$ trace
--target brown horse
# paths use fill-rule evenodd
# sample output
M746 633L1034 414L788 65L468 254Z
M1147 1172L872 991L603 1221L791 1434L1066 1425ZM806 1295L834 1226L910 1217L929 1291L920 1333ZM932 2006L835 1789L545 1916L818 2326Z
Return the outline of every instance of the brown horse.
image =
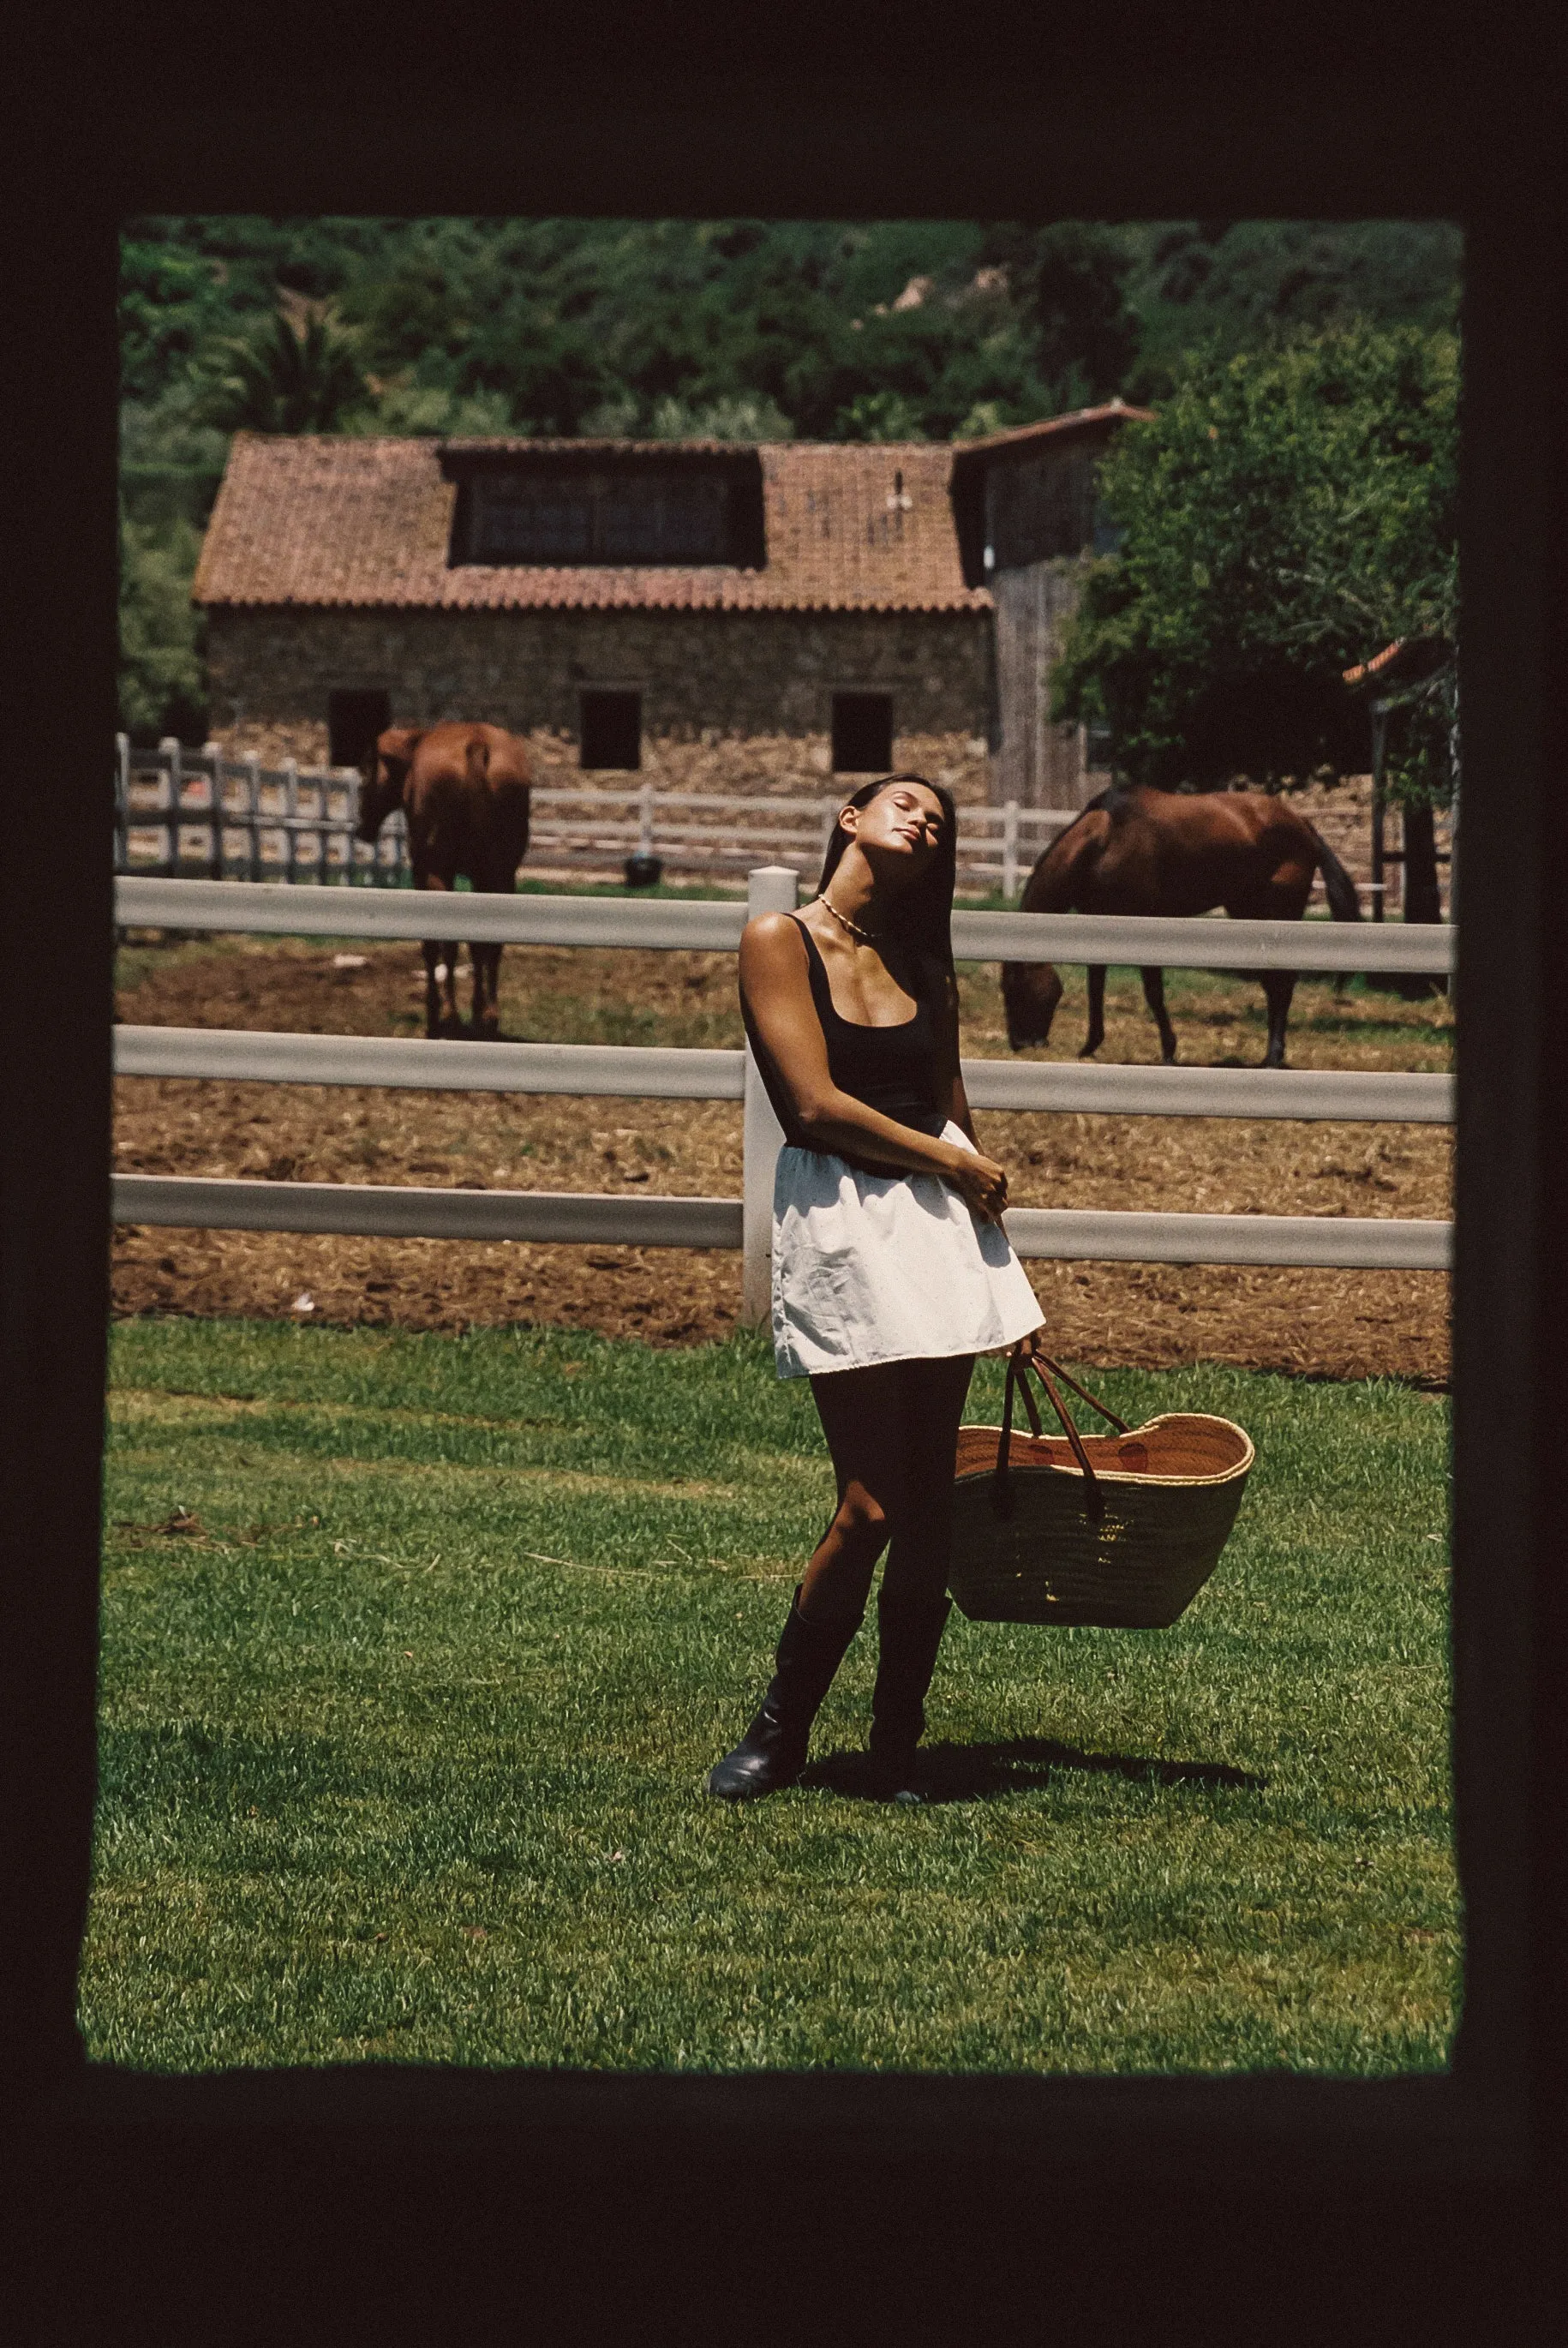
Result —
M1305 911L1315 870L1322 870L1331 914L1337 922L1360 920L1359 900L1349 875L1311 824L1279 798L1255 792L1181 795L1119 783L1096 798L1037 860L1022 896L1019 911L1159 917L1200 915L1220 906L1238 920L1299 920ZM1001 973L1010 1043L1014 1049L1046 1043L1063 989L1051 965L1012 963ZM1260 973L1270 1015L1265 1066L1284 1066L1286 1025L1297 973L1268 970ZM1141 973L1145 1000L1158 1025L1165 1065L1176 1060L1177 1038L1165 1010L1162 971L1145 967ZM1089 965L1089 1031L1080 1056L1092 1056L1104 1039L1104 966Z
M399 806L404 809L415 886L449 892L460 873L477 891L511 892L529 840L531 796L526 746L504 729L490 725L448 723L427 728L390 728L377 738L361 801L358 836L373 841L387 815ZM425 945L427 1035L462 1035L457 1005L457 946L453 942L425 942ZM500 943L469 945L473 976L473 1035L493 1036L497 1031Z

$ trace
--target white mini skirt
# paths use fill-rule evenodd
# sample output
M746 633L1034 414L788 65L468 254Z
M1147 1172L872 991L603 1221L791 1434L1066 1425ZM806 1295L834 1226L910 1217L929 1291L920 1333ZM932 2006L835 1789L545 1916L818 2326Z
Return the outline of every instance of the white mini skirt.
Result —
M837 1156L786 1145L779 1155L774 1194L771 1277L772 1327L779 1376L787 1378L911 1359L981 1354L1006 1347L1041 1325L1044 1317L1026 1275L1003 1230L975 1216L957 1189L935 1175L880 1175L860 1171ZM973 1147L951 1120L940 1138L962 1148Z

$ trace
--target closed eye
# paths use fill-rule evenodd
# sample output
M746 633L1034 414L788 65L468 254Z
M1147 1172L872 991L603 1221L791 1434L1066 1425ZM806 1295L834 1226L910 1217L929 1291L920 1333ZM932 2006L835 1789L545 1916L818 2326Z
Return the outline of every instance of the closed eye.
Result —
M941 815L934 811L926 809L912 798L904 798L895 803L901 813L912 814L920 818L925 829L934 835L940 835L943 820Z

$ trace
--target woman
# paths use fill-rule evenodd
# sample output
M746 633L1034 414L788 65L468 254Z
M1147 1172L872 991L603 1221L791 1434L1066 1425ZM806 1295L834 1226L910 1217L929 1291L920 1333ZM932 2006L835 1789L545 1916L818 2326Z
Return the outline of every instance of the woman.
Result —
M1031 1353L1042 1315L1001 1225L1007 1178L976 1146L960 1071L957 997L950 936L956 823L949 794L915 775L897 775L862 787L839 814L816 900L798 915L769 914L748 924L740 946L739 978L745 1029L785 1135L775 1184L771 1313L779 1375L809 1375L835 1471L839 1506L797 1589L777 1653L775 1676L742 1741L708 1773L707 1791L725 1799L748 1799L792 1782L805 1764L811 1721L862 1618L877 1559L889 1550L879 1598L880 1653L870 1734L873 1787L888 1798L918 1799L914 1751L924 1726L923 1704L950 1605L945 1594L956 1440L975 1354L1006 1347Z

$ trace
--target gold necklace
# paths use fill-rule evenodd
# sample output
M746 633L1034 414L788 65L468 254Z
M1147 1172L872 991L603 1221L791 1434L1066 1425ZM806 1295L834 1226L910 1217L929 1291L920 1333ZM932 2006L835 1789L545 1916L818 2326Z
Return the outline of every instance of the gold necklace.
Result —
M833 903L823 891L815 901L820 902L837 922L855 938L875 948L880 943L886 932L872 933L845 915Z

